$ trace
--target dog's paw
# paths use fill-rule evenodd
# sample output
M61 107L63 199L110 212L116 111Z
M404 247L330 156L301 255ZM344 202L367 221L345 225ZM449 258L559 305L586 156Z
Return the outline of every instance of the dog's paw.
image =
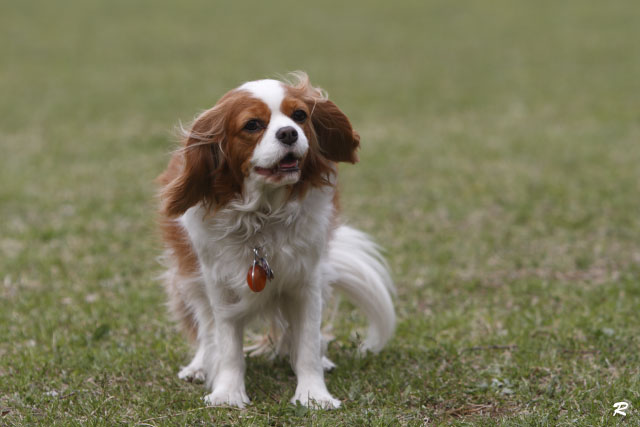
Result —
M204 370L201 368L194 367L190 365L182 368L178 374L178 377L183 380L190 382L201 383L205 381L206 376Z
M323 370L328 372L329 371L333 370L336 366L336 364L331 361L328 357L324 356L322 358L322 364Z
M304 406L309 408L330 409L336 409L341 406L341 402L333 397L325 390L315 390L305 389L301 390L297 389L296 392L291 400L291 403L296 404L296 402L300 402Z
M244 390L226 391L221 391L217 390L202 398L207 406L234 406L239 408L243 408L247 405L251 403L249 398Z

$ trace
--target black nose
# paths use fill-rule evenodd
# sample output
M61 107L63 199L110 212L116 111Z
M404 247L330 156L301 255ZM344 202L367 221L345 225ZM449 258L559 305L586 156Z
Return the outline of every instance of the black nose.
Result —
M296 142L298 138L298 134L296 130L290 126L286 126L288 127L283 127L279 129L276 133L276 138L282 143L287 145L291 145Z

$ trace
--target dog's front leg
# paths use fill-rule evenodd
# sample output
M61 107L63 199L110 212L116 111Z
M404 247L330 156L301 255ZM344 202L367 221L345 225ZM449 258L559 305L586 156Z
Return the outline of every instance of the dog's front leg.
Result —
M244 355L242 349L243 321L239 320L228 319L221 316L216 316L208 350L210 361L211 359L210 371L207 376L212 390L204 399L207 404L212 406L229 405L244 408L250 401L246 393L244 380L245 366Z
M340 401L334 398L327 389L325 382L322 362L321 341L322 296L319 287L313 287L289 298L284 309L292 333L291 352L292 365L297 377L298 384L291 402L295 404L298 401L305 406L317 406L328 409L340 407Z

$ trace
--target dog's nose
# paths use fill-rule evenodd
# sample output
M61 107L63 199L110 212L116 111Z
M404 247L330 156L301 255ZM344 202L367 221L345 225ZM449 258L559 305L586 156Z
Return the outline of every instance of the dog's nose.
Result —
M292 145L297 141L298 137L298 133L294 128L290 126L286 126L279 129L276 133L276 138L284 144L288 145Z

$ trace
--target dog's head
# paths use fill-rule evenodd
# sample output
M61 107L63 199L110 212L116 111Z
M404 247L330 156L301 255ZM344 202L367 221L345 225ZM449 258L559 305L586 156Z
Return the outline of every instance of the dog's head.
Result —
M289 84L274 80L263 80L248 82L224 95L215 106L198 116L184 138L183 145L170 166L173 171L165 184L162 194L164 213L170 216L180 215L199 201L212 208L220 207L242 193L245 181L250 180L268 187L288 187L302 195L310 186L330 185L330 176L335 170L332 162L356 162L359 136L352 128L348 119L334 103L328 100L323 91L310 85L307 75L300 73L296 75L297 83Z

